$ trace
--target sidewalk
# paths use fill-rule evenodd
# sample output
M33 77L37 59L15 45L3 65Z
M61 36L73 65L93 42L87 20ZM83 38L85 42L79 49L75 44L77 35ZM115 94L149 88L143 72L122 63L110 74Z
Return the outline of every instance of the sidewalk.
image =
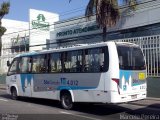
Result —
M0 90L6 90L6 85L4 84L0 84Z
M142 106L150 107L155 108L159 108L160 110L160 98L147 97L146 99L137 101L129 102L129 104L137 105Z

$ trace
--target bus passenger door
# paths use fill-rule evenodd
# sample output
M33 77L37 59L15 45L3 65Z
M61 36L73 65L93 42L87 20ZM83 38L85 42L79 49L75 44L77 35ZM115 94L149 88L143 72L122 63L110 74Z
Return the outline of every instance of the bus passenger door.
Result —
M23 93L23 95L27 97L31 97L32 91L31 89L32 83L31 84L32 79L32 75L30 74L21 74L21 81Z
M20 73L21 85L23 93L23 96L31 97L32 95L31 96L32 92L32 88L31 90L32 83L31 83L33 79L33 75L30 73L31 69L31 62L30 64L31 60L30 57L22 57L20 60L19 67L20 65Z

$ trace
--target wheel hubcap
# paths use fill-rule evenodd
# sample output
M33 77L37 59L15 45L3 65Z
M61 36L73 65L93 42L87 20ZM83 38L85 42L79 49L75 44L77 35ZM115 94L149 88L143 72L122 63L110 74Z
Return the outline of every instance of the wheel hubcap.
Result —
M69 97L67 96L64 97L64 102L66 106L70 106L71 105L71 101Z
M65 109L71 109L72 107L72 100L70 96L68 95L64 95L62 98L62 104Z

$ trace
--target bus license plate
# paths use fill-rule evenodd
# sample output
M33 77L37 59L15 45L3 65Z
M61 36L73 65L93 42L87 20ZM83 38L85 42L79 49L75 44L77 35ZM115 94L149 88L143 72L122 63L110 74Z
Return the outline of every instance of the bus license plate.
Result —
M133 99L136 99L137 97L137 95L131 95L132 100Z
M145 80L145 73L139 73L138 76L139 80Z

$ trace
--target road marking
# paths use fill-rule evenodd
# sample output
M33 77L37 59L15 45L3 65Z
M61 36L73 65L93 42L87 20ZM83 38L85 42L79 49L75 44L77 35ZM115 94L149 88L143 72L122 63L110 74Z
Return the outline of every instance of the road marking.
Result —
M99 119L91 117L80 115L75 114L67 112L61 111L60 112L60 113L65 114L76 116L85 118L93 120L102 120L100 119Z
M9 100L4 99L0 99L0 101L3 101L7 102Z

